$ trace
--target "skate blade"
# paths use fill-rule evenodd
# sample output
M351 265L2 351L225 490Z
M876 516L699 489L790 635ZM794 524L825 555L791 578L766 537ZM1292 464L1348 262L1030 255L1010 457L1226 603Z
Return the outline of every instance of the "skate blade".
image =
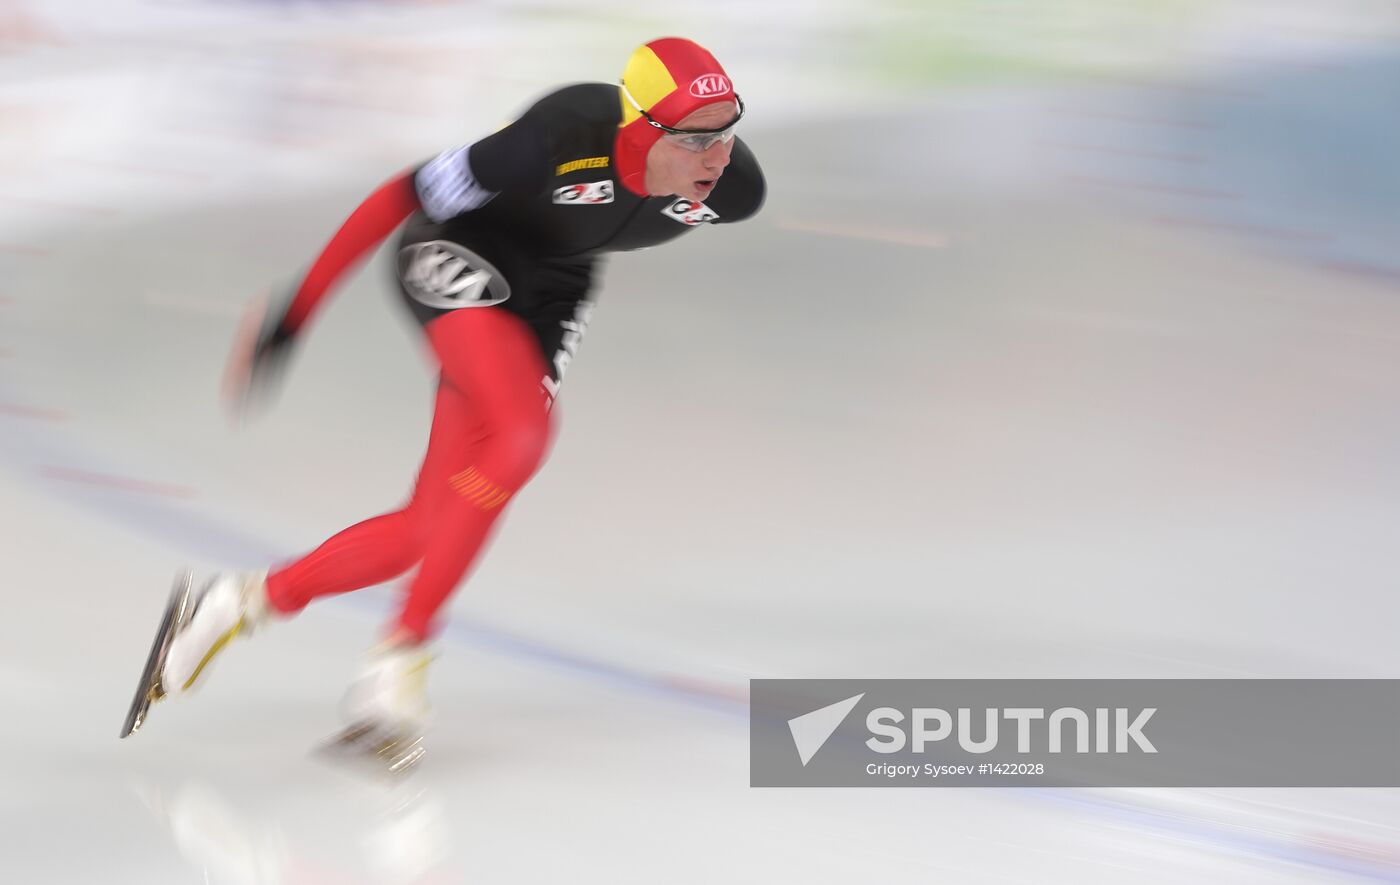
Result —
M191 614L191 602L192 572L185 570L177 574L174 584L140 678L120 736L124 739L139 729L144 722L151 705L166 695L160 683L160 674L167 658L172 640L178 628L186 622Z
M318 754L331 761L345 764L374 775L398 778L407 774L415 768L425 755L422 738L390 732L375 723L361 722L350 726L318 747Z

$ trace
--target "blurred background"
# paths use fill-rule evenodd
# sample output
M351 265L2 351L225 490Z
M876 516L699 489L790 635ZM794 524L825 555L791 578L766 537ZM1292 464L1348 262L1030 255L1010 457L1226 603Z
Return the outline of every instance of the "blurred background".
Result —
M642 4L429 0L0 0L0 554L5 567L0 694L13 718L0 743L10 766L0 798L0 877L15 882L468 882L602 881L1291 882L1400 881L1400 798L1391 790L753 790L748 787L746 680L758 677L1395 677L1400 418L1400 5L1392 0L827 0ZM343 289L318 322L273 413L232 429L216 401L222 361L246 302L295 278L358 201L395 172L497 128L554 85L616 78L634 45L668 33L695 38L721 58L749 108L741 133L767 172L770 198L760 217L609 262L594 318L561 397L562 430L550 463L515 505L484 565L456 597L430 685L438 716L424 772L392 788L323 766L307 751L336 727L336 700L393 599L393 586L326 601L233 651L197 699L157 707L139 737L118 743L117 730L175 568L265 567L403 499L426 440L433 379L380 256Z

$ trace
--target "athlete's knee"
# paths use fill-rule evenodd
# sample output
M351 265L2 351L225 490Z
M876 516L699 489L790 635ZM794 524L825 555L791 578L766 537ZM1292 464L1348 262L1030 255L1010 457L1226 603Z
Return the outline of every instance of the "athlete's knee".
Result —
M420 484L415 489L409 500L401 510L396 514L402 521L405 536L417 559L422 559L435 521L435 516L426 489Z
M547 419L512 422L494 429L486 442L478 451L479 456L463 470L449 478L449 483L456 494L482 510L494 510L504 505L529 479L543 463L548 449L550 433Z
M550 441L550 429L547 416L535 421L518 423L501 432L497 443L505 469L512 475L504 479L520 487L536 472L546 459Z

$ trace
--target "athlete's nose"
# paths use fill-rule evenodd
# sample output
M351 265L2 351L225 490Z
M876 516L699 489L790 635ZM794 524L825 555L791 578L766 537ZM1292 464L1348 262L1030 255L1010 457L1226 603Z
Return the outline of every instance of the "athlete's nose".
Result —
M705 167L716 172L721 171L729 164L731 158L732 144L718 142L702 155Z

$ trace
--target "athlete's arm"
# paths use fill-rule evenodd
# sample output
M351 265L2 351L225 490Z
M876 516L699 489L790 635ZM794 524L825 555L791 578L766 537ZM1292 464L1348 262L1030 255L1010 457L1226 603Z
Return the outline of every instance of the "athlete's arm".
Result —
M467 148L457 148L441 153L415 171L401 175L382 186L355 210L328 244L301 283L278 326L277 333L288 338L297 334L338 279L413 213L421 209L429 219L440 222L479 208L505 188L543 187L548 177L548 154L540 114L533 109L516 122Z
M442 222L480 208L504 190L533 191L545 187L549 177L549 155L546 131L546 112L537 106L513 123L468 147L455 148L441 153L419 169L414 178L416 191L425 215L432 221Z
M381 186L354 210L323 250L303 279L272 334L289 340L303 328L319 304L340 278L414 212L420 208L420 200L414 186L413 173L404 173Z
M433 221L444 221L484 205L499 192L508 188L543 187L548 179L548 153L542 112L534 107L514 123L469 147L447 150L414 171L404 173L381 186L353 212L323 250L288 301L268 305L250 352L248 371L256 373L261 365L281 357L294 337L303 330L317 308L338 281L408 217L420 209Z
M369 252L420 206L411 173L405 173L384 184L355 209L323 250L290 298L266 299L253 303L238 333L224 376L224 394L236 415L243 415L260 400L268 399L278 383L294 336L305 327L312 313L342 275Z

